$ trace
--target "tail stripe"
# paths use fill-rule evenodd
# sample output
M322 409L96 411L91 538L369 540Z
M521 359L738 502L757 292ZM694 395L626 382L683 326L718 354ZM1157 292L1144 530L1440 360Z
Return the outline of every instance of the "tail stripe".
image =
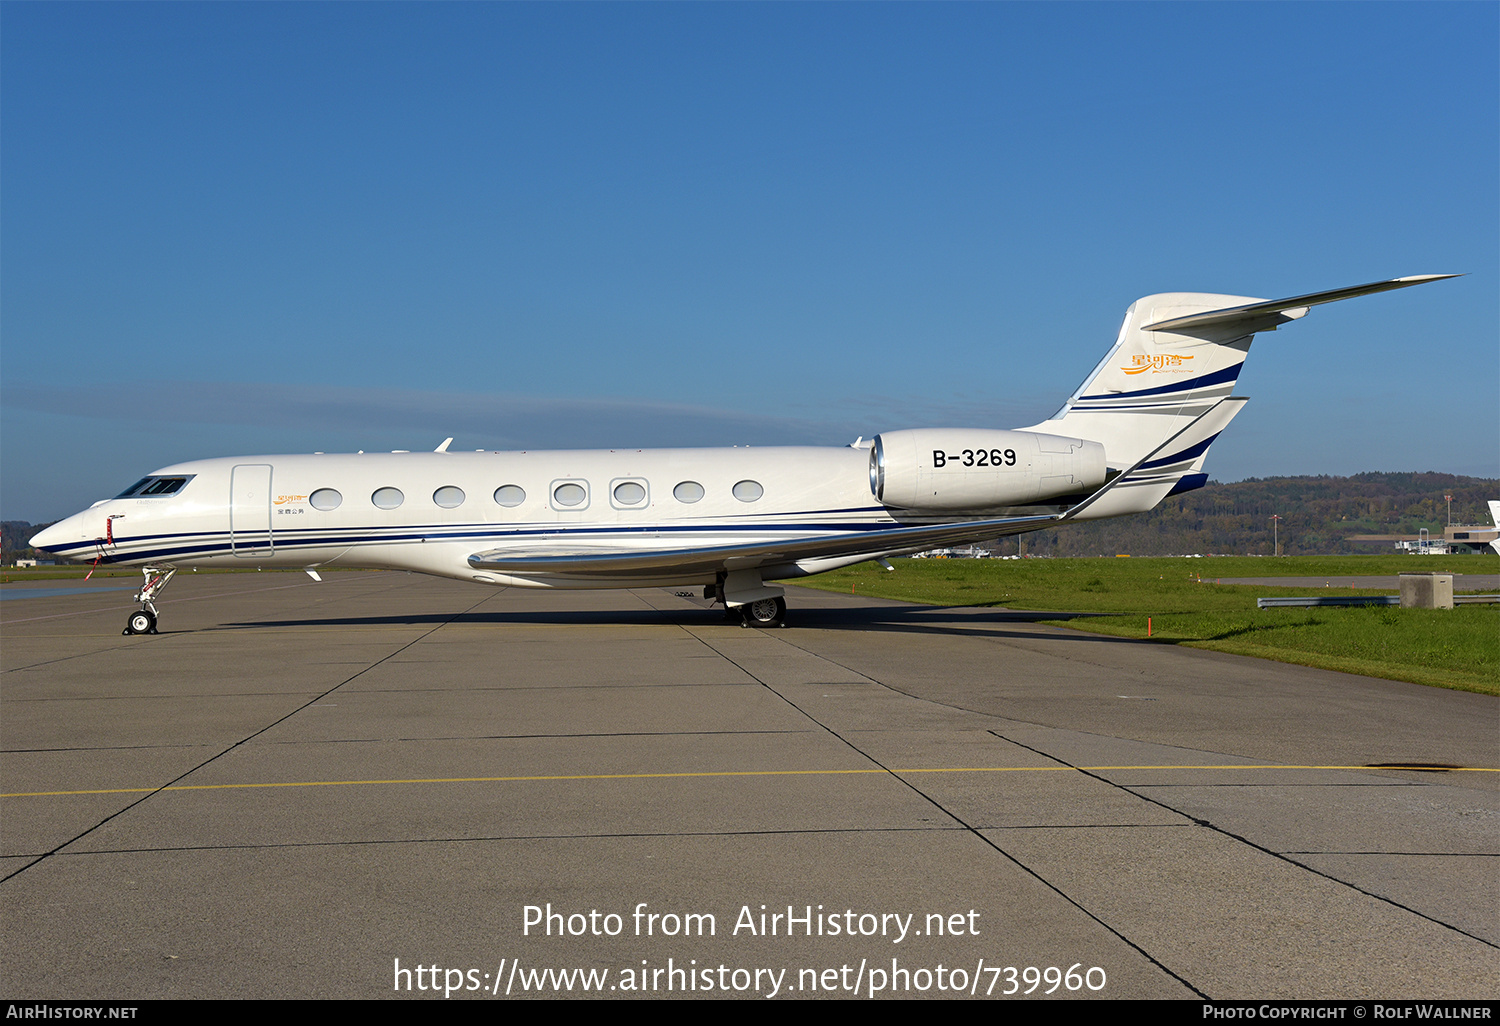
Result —
M1140 469L1154 469L1186 460L1190 460L1205 453L1220 434L1216 433L1202 441L1172 455L1143 463Z
M1079 397L1078 401L1120 399L1172 394L1236 381L1243 366L1243 361L1212 373L1167 385L1136 391L1099 394Z

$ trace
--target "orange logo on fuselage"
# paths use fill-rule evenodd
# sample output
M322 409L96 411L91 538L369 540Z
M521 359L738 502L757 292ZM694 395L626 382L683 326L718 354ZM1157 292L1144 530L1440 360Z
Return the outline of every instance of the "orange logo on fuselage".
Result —
M277 495L274 500L274 505L283 505L288 503L305 501L308 497L307 495Z
M1136 354L1132 356L1132 366L1119 368L1126 373L1132 375L1150 371L1154 373L1166 371L1171 372L1186 372L1190 370L1184 363L1193 359L1193 355L1165 354L1152 355L1148 354Z

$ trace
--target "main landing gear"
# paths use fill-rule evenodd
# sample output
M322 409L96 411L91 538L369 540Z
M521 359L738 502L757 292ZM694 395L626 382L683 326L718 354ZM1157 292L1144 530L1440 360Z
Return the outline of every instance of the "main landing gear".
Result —
M743 617L743 625L747 627L768 628L785 626L787 607L784 598L779 597L762 599L740 606L739 609Z
M140 602L143 608L131 614L122 635L145 634L157 634L158 611L154 599L167 585L177 572L176 568L163 569L145 566L142 570L145 579L142 588L135 596L135 600Z
M770 628L786 626L787 605L784 598L779 594L780 588L765 586L757 571L720 572L717 582L704 588L704 598L723 604L726 622L738 621L743 627Z

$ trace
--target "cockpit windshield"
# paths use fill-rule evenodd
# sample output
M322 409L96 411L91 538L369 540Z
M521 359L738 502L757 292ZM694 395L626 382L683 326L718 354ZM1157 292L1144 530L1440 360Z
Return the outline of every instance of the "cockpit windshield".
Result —
M116 497L120 499L134 497L161 497L177 494L195 475L165 477L149 476L139 481Z

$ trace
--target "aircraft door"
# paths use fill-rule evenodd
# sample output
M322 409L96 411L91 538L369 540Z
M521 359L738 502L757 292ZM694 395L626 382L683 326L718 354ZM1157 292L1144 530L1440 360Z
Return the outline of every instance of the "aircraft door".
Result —
M230 530L233 555L245 558L270 556L273 552L271 489L272 465L238 465L232 469L231 487Z

